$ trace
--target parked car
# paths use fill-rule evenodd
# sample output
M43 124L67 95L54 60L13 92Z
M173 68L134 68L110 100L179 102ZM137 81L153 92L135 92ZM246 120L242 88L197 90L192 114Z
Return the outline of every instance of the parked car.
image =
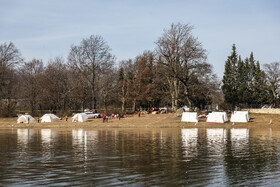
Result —
M162 114L165 113L167 113L167 110L163 108L159 108L158 112Z
M264 107L263 105L261 109L267 109L272 108L270 106L266 105L264 105Z
M169 111L173 108L169 106L167 106L159 108L159 111L162 112L162 111L166 112L168 110Z
M101 115L98 113L89 112L85 112L85 113L88 117L90 119L97 118L101 118Z
M189 112L190 110L190 108L189 107L185 105L186 106L181 107L183 108L185 112Z

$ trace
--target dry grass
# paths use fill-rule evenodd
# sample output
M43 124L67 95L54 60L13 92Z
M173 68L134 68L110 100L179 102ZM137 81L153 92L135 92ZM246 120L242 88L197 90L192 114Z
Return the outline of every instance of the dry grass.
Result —
M0 118L0 128L186 128L195 127L200 128L204 127L221 128L239 128L243 127L250 128L276 127L280 127L280 115L274 114L250 114L251 119L249 123L235 123L233 126L230 122L222 124L207 123L205 118L200 119L199 123L196 126L195 123L184 123L180 122L180 118L175 116L175 114L159 114L155 115L149 114L144 114L140 118L136 115L130 116L127 118L122 118L121 120L115 119L111 119L107 122L103 123L102 119L93 119L87 122L83 123L71 122L71 117L68 121L62 120L58 122L50 123L42 123L20 124L16 123L17 118ZM272 120L271 124L268 123Z

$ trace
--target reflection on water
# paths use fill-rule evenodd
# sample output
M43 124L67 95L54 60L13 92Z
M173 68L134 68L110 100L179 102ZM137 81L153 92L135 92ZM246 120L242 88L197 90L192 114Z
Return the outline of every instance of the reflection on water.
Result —
M198 141L198 129L196 128L192 129L183 129L181 130L182 136L183 149L186 149L183 152L183 156L187 158L193 157L197 156L198 150L197 151L198 145L197 147Z
M21 146L25 146L29 143L27 142L30 141L34 135L35 133L33 129L17 129L18 144L23 145Z
M249 129L231 129L231 143L232 155L233 153L235 157L242 157L244 154L247 155L249 150Z
M222 186L234 185L247 186L254 186L259 185L263 186L276 185L280 180L279 154L280 146L280 129L241 129L205 128L171 129L72 129L71 130L53 129L0 129L0 182L1 186L13 185L18 186L58 185L67 186L71 185L104 186L120 185L153 186L163 185L168 186Z
M207 129L207 143L208 149L211 154L214 154L220 156L222 155L225 149L225 143L227 139L227 130L222 128L217 128L219 129Z

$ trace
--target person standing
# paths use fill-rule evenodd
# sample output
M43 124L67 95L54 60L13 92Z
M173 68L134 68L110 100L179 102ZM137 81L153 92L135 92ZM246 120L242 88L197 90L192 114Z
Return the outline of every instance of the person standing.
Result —
M140 117L141 113L140 109L138 112L138 117Z
M103 123L104 123L107 117L106 118L106 113L103 113Z

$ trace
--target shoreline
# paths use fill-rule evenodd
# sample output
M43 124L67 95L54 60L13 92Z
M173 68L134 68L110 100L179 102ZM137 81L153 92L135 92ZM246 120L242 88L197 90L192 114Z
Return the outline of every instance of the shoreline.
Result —
M115 119L109 119L109 121L103 123L102 118L95 119L91 119L87 122L72 122L70 117L68 121L62 120L57 122L43 123L34 123L26 124L22 123L18 124L17 122L17 118L0 118L0 128L88 128L150 128L280 128L280 120L278 119L280 116L279 114L250 114L251 120L247 123L234 123L230 122L222 123L207 123L205 118L199 118L199 122L196 126L194 122L181 122L181 117L177 117L174 113L167 114L143 114L140 118L136 115L131 115L127 118L121 118L121 120ZM271 124L268 123L272 120Z

